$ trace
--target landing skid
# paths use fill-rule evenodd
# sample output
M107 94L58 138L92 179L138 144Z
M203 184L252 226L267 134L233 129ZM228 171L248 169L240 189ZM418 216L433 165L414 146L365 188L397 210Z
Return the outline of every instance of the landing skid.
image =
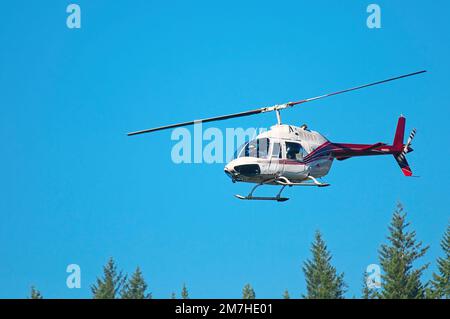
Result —
M281 185L286 186L309 186L326 187L331 185L327 183L325 183L319 182L317 179L311 176L306 177L312 182L304 182L296 183L292 182L288 179L286 177L280 176L279 178L275 180L275 182Z
M236 198L243 200L268 200L282 202L289 200L289 198L283 197L263 197L249 196L235 195Z
M268 200L282 202L286 201L290 198L280 197L282 192L286 186L310 186L325 187L331 185L329 184L320 182L312 176L308 176L308 178L312 182L305 182L297 183L291 182L288 178L281 176L274 179L271 179L256 185L252 189L250 193L246 196L239 195L235 195L236 198L243 200ZM267 184L274 183L274 182L282 186L278 194L274 197L265 197L253 196L254 191L260 186Z
M235 195L238 199L245 200L269 200L281 202L287 201L290 198L281 197L281 193L283 190L287 185L283 185L279 192L278 193L275 197L257 197L253 196L254 191L260 186L271 183L276 182L277 179L270 179L254 186L249 194L250 195L245 196L239 195Z

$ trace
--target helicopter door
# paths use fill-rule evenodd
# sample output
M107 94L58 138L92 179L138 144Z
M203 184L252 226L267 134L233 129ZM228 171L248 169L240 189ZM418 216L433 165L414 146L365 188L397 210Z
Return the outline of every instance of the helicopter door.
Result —
M293 179L297 179L304 178L307 174L308 166L302 161L307 154L305 150L299 142L295 141L285 141L286 154L285 152L286 160L286 164L284 168L284 176Z
M272 144L270 155L269 174L274 175L278 175L282 172L283 166L283 164L281 164L282 154L282 147L280 142L275 141L275 142L270 143Z

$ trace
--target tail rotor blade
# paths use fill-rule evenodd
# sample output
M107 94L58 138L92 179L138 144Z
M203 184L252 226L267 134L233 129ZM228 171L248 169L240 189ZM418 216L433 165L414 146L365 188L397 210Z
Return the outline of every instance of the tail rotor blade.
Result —
M416 133L416 129L414 128L411 132L408 138L407 143L406 143L402 152L402 154L406 154L410 150L410 146L412 142L412 141L414 138Z

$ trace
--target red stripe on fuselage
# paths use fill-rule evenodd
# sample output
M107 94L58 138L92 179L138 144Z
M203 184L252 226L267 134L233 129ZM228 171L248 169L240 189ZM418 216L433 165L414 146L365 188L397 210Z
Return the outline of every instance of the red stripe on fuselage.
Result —
M324 159L330 158L330 155L333 158L361 156L386 155L399 153L398 149L391 145L381 145L378 147L371 149L369 148L375 144L361 144L339 143L332 143L328 141L319 146L314 150L310 153L304 157L303 161L300 161L288 159L277 159L280 164L295 165L307 165L312 162L316 161L323 158Z
M317 160L322 157L327 157L331 156L334 158L345 157L364 156L385 155L398 153L398 149L393 146L387 145L380 145L379 147L371 148L374 144L360 144L338 143L325 142L310 153L306 156L303 161L295 161L291 160L288 164L293 164L293 162L304 164L307 164Z

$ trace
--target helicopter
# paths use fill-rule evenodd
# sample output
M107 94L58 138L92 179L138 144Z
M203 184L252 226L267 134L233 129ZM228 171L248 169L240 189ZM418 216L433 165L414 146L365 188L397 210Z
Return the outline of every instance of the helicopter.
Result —
M293 102L289 102L242 112L163 126L127 133L130 136L190 125L230 119L270 112L275 112L278 122L267 131L261 133L254 138L237 149L235 156L224 168L224 173L234 182L244 182L256 184L247 196L235 195L240 200L266 200L284 202L290 198L280 196L286 186L305 186L326 187L331 185L318 180L328 174L334 160L342 161L353 157L383 155L393 155L403 174L408 177L414 176L405 155L413 151L411 144L417 129L412 130L405 144L404 137L406 118L400 114L395 132L393 143L389 144L381 142L370 144L335 143L330 141L318 132L311 130L305 124L299 127L281 123L281 111L305 103L344 93L424 73L426 70L420 71L391 78ZM253 195L256 189L264 185L277 185L281 187L278 193L271 197Z

